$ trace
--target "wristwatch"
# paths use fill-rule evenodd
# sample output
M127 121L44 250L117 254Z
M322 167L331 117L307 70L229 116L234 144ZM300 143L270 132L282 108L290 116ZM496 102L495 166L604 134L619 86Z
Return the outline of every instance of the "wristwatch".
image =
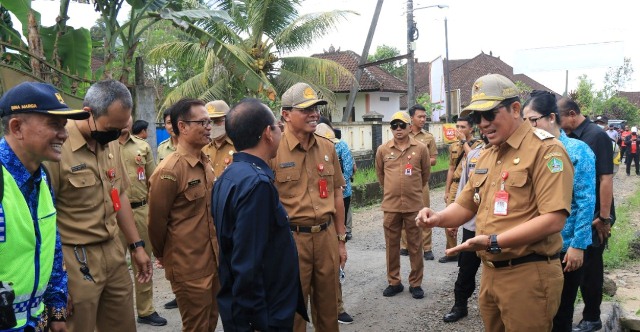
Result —
M598 214L598 219L604 223L605 224L610 224L612 220L611 218L605 218L599 215Z
M145 242L142 240L135 242L131 244L129 244L129 247L130 251L135 251L136 249L136 248L140 247L144 248L145 246Z
M460 140L460 144L463 145L468 142L465 140Z
M489 236L489 245L487 249L486 249L488 253L494 254L498 254L501 253L501 249L497 241L497 236L496 234L492 234L490 235Z
M337 234L337 237L339 241L346 242L346 234Z

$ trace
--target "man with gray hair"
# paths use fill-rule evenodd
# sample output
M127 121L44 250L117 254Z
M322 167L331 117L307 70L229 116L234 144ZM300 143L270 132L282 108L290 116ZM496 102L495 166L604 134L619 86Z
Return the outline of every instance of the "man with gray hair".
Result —
M136 228L130 203L125 191L129 186L129 179L122 163L119 144L116 140L127 125L133 105L131 94L123 84L113 79L94 83L88 90L82 108L91 114L87 120L70 121L66 126L69 138L61 147L62 157L59 163L48 162L46 167L50 170L52 186L56 195L57 220L63 247L64 262L67 270L70 301L68 325L70 331L136 331L133 308L132 284L125 258L116 236L118 227L123 234L130 249L132 262L137 268L137 277L140 282L148 282L152 276L151 260L144 250L145 244L141 239Z

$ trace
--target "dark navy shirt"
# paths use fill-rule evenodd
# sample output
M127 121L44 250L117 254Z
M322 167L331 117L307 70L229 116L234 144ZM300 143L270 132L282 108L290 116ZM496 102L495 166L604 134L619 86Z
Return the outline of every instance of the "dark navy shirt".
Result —
M242 152L234 154L233 162L222 174L215 183L212 198L212 212L219 244L219 277L221 288L217 297L219 309L225 330L236 331L268 330L278 328L292 328L295 313L300 304L304 307L300 290L298 256L296 246L290 228L288 215L280 202L277 188L273 185L274 173L261 158Z
M596 173L596 198L594 210L594 218L599 214L600 204L600 176L602 175L613 174L613 150L610 138L604 130L588 119L585 119L579 126L568 135L571 138L575 138L587 143L595 155ZM613 200L611 201L611 217L615 219L615 212Z
M43 179L47 179L42 165L33 175L26 169L4 138L0 140L0 161L11 175L22 193L29 208L33 220L37 220L37 207L40 184ZM67 274L63 267L63 259L61 243L59 234L56 229L56 235L54 256L52 273L43 297L43 301L46 306L55 313L60 313L66 310L67 298ZM28 322L28 326L35 326L39 323L31 318ZM51 194L54 197L53 191Z

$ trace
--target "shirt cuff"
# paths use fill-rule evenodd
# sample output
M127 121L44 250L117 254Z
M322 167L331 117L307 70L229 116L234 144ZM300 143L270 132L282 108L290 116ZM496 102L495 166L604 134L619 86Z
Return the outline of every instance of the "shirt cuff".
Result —
M66 321L67 313L67 312L66 308L62 307L48 307L48 319L50 322L61 321Z

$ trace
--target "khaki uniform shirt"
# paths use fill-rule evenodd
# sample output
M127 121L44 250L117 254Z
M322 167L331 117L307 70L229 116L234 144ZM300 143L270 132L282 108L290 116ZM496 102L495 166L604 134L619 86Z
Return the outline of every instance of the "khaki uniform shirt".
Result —
M157 153L158 163L164 159L170 154L176 151L176 146L174 146L171 140L171 137L170 137L160 143L157 148Z
M171 154L158 165L156 170L150 178L149 199L149 213L148 222L149 236L155 257L162 258L166 277L170 281L180 282L197 279L209 275L217 273L217 258L218 247L215 230L211 214L211 197L214 177L213 171L206 155L200 152L200 158L189 156L179 145L175 153Z
M485 149L477 162L474 172L456 200L458 204L476 213L476 235L500 234L518 225L526 222L540 215L561 210L567 217L570 213L574 171L573 166L562 144L547 132L532 128L528 121L524 121L516 131L503 144ZM562 247L562 239L559 231L535 243L512 248L504 248L500 254L490 254L485 251L477 251L482 260L498 261L521 257L533 253L548 256L558 253ZM506 216L494 214L495 193L501 189L502 174L508 175L503 185L509 196Z
M113 239L118 229L114 204L111 194L113 189L117 190L117 196L129 187L129 180L122 162L119 144L117 140L111 142L104 146L97 144L95 153L88 148L87 143L78 128L75 121L69 121L66 127L69 137L62 147L62 159L59 163L53 162L46 162L46 166L50 172L52 186L56 195L57 223L63 244L74 245L94 244ZM109 171L113 176L109 176Z
M422 194L423 188L428 181L430 174L430 158L427 146L418 142L412 138L409 138L409 147L403 151L395 147L393 139L378 147L375 159L376 174L384 192L381 209L386 212L414 212L419 210L423 207Z
M147 142L130 134L125 143L120 143L121 156L131 185L126 192L131 203L137 203L147 199L149 177L152 175L156 165L149 145Z
M415 135L411 130L410 135L417 141L424 144L428 147L430 157L437 157L438 152L435 139L433 135L423 129ZM423 189L423 203L425 207L430 207L430 192L428 178L427 183Z
M209 158L214 170L215 179L217 179L232 162L233 160L233 155L236 151L232 141L229 137L225 135L225 138L219 146L217 142L213 141L204 147L202 150Z
M334 193L345 184L334 144L329 140L317 135L313 134L308 150L304 150L295 136L289 132L285 130L278 148L276 157L269 162L270 166L274 171L276 180L275 184L278 190L281 202L289 215L291 224L299 226L314 226L330 221L336 212L335 205ZM327 197L321 198L319 188L320 180L326 181Z
M450 166L456 166L453 174L452 181L448 194L451 203L454 199L458 190L459 182L462 175L462 166L464 162L465 158L465 151L462 143L458 141L459 142L452 143L449 147L450 156L449 163ZM483 142L480 140L476 140L471 144L471 149L473 149ZM458 162L458 158L460 158L460 162Z

